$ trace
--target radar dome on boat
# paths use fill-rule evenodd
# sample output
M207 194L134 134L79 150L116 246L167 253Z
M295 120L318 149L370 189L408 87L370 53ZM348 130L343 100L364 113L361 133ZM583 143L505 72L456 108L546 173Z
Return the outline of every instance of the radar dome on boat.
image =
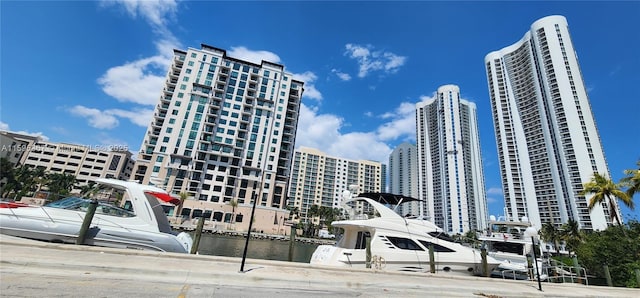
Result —
M490 215L490 219L489 217L490 221L495 221L496 219L497 218L493 215Z

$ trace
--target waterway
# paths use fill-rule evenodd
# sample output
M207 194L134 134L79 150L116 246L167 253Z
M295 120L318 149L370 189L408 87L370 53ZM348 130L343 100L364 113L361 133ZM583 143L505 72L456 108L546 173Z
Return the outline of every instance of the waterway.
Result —
M198 253L204 255L209 255L235 257L242 257L245 245L246 238L238 236L232 236L203 233L198 248ZM247 250L247 258L284 261L288 261L289 253L289 241L262 239L251 238ZM313 244L294 241L293 258L292 262L308 263L318 244Z

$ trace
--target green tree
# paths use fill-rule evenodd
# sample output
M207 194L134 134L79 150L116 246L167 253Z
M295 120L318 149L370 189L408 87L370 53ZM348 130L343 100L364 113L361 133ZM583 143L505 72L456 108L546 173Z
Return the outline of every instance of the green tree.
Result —
M583 234L580 230L578 222L570 218L567 223L562 226L562 230L560 238L565 241L567 248L568 252L575 251L583 240Z
M629 169L624 171L626 176L621 179L621 184L627 188L626 194L632 199L635 194L640 192L640 159L637 163L637 169ZM633 201L631 201L632 205L633 207Z
M14 166L8 159L3 157L4 158L0 158L0 180L4 180L5 184L0 191L1 197L5 197L8 193L7 189L11 188L15 183L15 170Z
M582 195L593 194L589 201L588 207L591 211L597 204L602 204L606 202L608 204L611 215L611 221L615 219L619 226L621 223L620 216L617 211L616 205L614 199L617 198L628 207L633 208L633 201L627 194L627 193L621 190L621 186L605 176L599 173L594 173L594 174L590 181L584 184L584 188L580 194Z
M76 177L74 175L62 173L50 173L46 175L46 179L47 187L50 193L50 199L54 200L59 199L69 194L74 187L77 183Z
M26 195L32 195L36 189L38 183L36 178L38 177L45 176L43 167L34 168L26 165L22 165L13 169L13 179L7 183L6 188L6 195L7 197L11 196L15 201Z
M614 286L638 287L635 277L634 270L640 268L640 223L636 220L631 220L625 225L610 227L603 231L596 231L584 234L584 241L576 248L576 254L581 265L586 268L589 275L595 275L597 279L589 278L589 284L595 283L599 280L604 280L605 275L603 265L608 265Z
M550 222L545 222L547 223L544 223L540 231L540 235L541 237L544 241L552 243L554 246L556 253L559 253L559 246L560 234L558 230L554 224Z
M228 203L232 208L232 217L230 222L233 223L235 222L235 211L238 205L238 201L235 199L231 199Z
M181 217L181 213L183 208L184 201L188 198L188 194L185 192L180 192L179 195L180 203L178 204L176 213L173 215L176 217Z
M89 196L93 194L98 189L94 189L96 182L94 181L88 181L88 183L80 187L80 194L84 196Z
M286 209L290 211L289 216L289 220L297 219L299 216L299 207L295 206L297 207L291 206L287 206Z
M307 211L307 227L305 231L306 236L310 237L315 236L315 225L313 221L315 217L316 217L320 215L320 207L317 205L312 205Z
M311 221L313 221L313 220L315 217L320 215L320 207L317 205L312 205L307 211L307 219Z

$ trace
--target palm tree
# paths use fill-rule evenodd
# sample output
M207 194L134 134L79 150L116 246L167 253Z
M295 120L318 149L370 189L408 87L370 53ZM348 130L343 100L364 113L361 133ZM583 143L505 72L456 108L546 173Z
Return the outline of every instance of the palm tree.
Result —
M299 207L286 206L288 207L285 208L290 211L289 216L289 220L297 219L299 215Z
M53 200L61 198L69 194L74 187L77 182L76 178L74 175L62 173L48 173L46 177L47 186L51 196L53 196Z
M588 207L590 211L598 204L602 204L606 202L608 204L611 215L611 221L615 219L618 225L621 225L620 215L618 214L614 199L617 198L623 203L630 208L633 208L633 202L626 192L622 191L619 184L615 183L604 175L595 172L590 181L584 184L584 189L580 193L580 195L593 194L589 201Z
M320 207L317 205L312 205L307 211L307 219L309 220L313 220L313 218L319 215L320 215Z
M578 222L570 218L567 223L562 226L561 238L565 241L567 246L567 250L572 251L576 251L577 247L583 240L582 232L580 230Z
M235 220L235 209L236 209L238 205L238 201L235 199L231 199L228 203L232 208L232 217L230 223L232 223L233 224Z
M94 187L96 183L95 181L88 181L88 183L80 187L80 194L84 196L89 196L95 192L96 190Z
M315 235L315 229L313 221L314 217L320 215L320 207L317 205L312 205L307 211L307 221L308 223L307 236L310 236Z
M559 253L559 245L558 243L560 239L560 234L553 223L549 222L545 223L545 225L544 223L540 232L541 236L542 239L547 242L551 242L554 246L556 253Z
M637 163L638 169L630 169L623 171L627 176L621 179L620 183L628 188L626 192L628 196L632 199L635 194L640 192L640 159ZM633 202L630 204L633 206Z
M44 172L43 168L37 168L35 169L29 166L25 165L17 166L13 171L13 179L8 183L6 189L8 194L6 195L13 194L13 200L18 199L34 191L37 184L36 177L40 176L44 176Z
M2 187L0 193L1 197L5 197L6 190L11 188L11 186L15 184L15 169L13 164L6 158L2 157L0 160L0 180L4 180L5 184Z
M186 192L182 192L180 193L179 194L180 202L178 206L177 205L177 210L175 214L173 215L176 217L181 216L181 214L184 202L188 197L188 195Z

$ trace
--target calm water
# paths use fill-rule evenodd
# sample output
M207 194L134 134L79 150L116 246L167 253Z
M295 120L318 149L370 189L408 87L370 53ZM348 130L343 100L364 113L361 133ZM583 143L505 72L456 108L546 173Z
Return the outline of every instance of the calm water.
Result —
M246 239L243 237L237 237L203 233L199 245L198 253L204 255L210 255L234 257L242 257ZM273 260L288 261L289 251L289 241L257 239L252 238L249 242L247 253L247 258ZM296 241L294 245L293 260L295 262L308 263L313 253L318 245L298 242Z

